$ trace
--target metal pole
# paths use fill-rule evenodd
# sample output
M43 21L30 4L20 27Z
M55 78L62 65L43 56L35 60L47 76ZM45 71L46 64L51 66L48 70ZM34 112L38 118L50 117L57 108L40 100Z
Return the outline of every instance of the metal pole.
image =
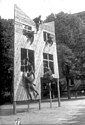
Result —
M17 101L13 100L13 114L16 114L16 102Z
M59 76L57 79L57 83L58 95L58 107L60 107L60 94L59 81ZM55 39L56 45L56 49L57 51L57 47L56 36L56 32L55 34ZM56 50L57 58L57 59L58 60L58 54ZM55 25L55 21L54 24L55 28L56 26ZM58 69L58 73L59 75L59 71ZM57 62L58 65L58 61ZM55 19L56 19L56 18L55 17Z
M28 106L27 110L29 113L30 104L30 100L28 100Z
M30 99L29 99L28 91L31 91L28 89L28 91L26 90L26 93L27 93L27 98L28 100L27 100L28 108L27 108L27 111L29 112L29 108L30 108ZM25 79L24 79L24 84L25 84ZM26 89L27 89L27 88Z
M14 69L13 74L13 114L16 114L16 101L15 88L15 4L14 7L14 43L13 47L14 53L14 60L13 63L14 61L13 67L14 65L13 71Z
M50 108L52 108L52 102L51 91L51 83L49 83L49 88L50 100Z
M41 108L41 98L40 96L39 103L39 111Z
M30 99L28 94L28 90L30 93L30 89L29 87L27 92L28 104L28 109L27 109L29 113L30 103ZM24 79L24 84L26 84L25 81L25 76ZM28 60L26 64L27 66L28 67ZM28 55L28 51L27 53L27 57L30 57ZM24 73L25 71L25 65L24 67ZM27 69L28 72L28 68ZM25 59L25 61L26 61L26 60ZM26 89L27 89L27 88L26 87Z
M58 107L60 107L60 93L59 82L59 77L57 80L57 84L58 96Z
M41 81L40 83L40 90L39 101L39 111L41 108Z

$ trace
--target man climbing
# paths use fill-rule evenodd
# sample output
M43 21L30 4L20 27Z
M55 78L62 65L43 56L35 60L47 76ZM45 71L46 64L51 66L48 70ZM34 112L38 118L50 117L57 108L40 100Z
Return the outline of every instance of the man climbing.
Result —
M52 81L53 79L53 75L52 71L50 67L45 67L46 71L44 74L44 77L48 79L48 81Z
M34 23L35 21L37 31L39 31L39 25L40 25L42 21L41 20L41 14L40 16L33 19Z
M37 91L35 90L34 86L37 86L32 82L34 82L35 76L34 72L33 67L29 61L29 58L26 58L25 63L25 72L24 70L25 83L26 89L30 97L31 100L32 98L32 97L30 93L32 91L35 98L37 97L37 95L39 95ZM35 94L36 93L36 96Z
M54 97L54 87L55 83L53 79L54 79L52 71L50 67L45 67L46 72L44 74L44 78L46 78L47 79L49 84L49 88L50 90L52 95L51 95L53 99Z

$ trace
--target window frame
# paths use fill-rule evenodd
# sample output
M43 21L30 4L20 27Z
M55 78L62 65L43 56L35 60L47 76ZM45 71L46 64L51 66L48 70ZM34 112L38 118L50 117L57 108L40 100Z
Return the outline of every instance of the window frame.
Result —
M32 31L32 26L31 26L24 24L23 25L23 30L30 31Z
M47 65L46 67L45 64L45 62L49 63L47 64L48 66L49 67L51 68L53 74L54 74L54 63L53 54L45 53L43 53L43 70L44 74L46 70ZM49 55L53 56L52 57L52 59L49 59ZM48 56L46 57L48 58L44 58L45 56L44 55ZM50 65L51 62L52 64L51 63L52 67Z
M53 37L52 40L54 37L53 34L49 33L50 32L43 31L43 39L46 43L48 39L49 41L49 36L52 36Z
M29 57L29 62L30 60L30 56L29 53L30 53L33 54L34 57L34 52L34 50L27 49L25 48L21 48L21 70L23 73L24 67L28 64L23 64L23 60L28 57ZM25 50L26 52L26 58L24 55L25 58L22 59L22 50ZM33 61L32 66L33 64L33 68L35 71L35 66L34 59L35 58L33 57ZM33 53L31 53L31 52L32 52ZM31 63L32 62L30 62L30 63Z

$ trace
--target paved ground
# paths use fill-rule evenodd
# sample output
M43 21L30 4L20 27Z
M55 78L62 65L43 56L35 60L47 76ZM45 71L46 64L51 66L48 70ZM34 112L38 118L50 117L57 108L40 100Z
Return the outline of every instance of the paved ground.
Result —
M0 109L0 125L15 125L15 120L18 118L22 119L21 120L21 124L24 125L29 125L34 124L34 125L38 124L42 125L40 124L47 124L45 125L49 124L64 125L85 125L85 100L84 98L82 99L66 101L65 99L65 101L61 101L61 107L58 107L58 103L57 102L53 102L52 107L51 109L50 107L50 103L48 102L42 103L42 107L40 111L38 108L38 104L31 104L30 106L30 110L31 111L27 112L27 105L17 106L17 114L15 115L13 115L12 110L12 105L10 106L11 105L1 106Z

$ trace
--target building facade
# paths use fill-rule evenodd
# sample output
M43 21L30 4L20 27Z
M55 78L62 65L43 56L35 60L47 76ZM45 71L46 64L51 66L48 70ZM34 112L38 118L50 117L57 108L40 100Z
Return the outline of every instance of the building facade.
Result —
M39 31L36 31L36 26L33 20L28 17L21 9L16 6L15 7L15 25L15 29L14 50L14 91L15 101L23 101L27 100L27 97L26 92L22 84L22 73L24 69L22 68L24 67L23 60L24 59L28 57L30 61L33 66L35 73L35 77L34 84L36 84L36 87L35 87L39 94L39 95L37 98L37 99L41 97L41 79L39 78L43 77L43 75L46 69L46 67L50 67L54 76L54 78L59 78L58 65L57 54L57 50L55 38L55 31L54 22L44 23L40 24L39 29Z

